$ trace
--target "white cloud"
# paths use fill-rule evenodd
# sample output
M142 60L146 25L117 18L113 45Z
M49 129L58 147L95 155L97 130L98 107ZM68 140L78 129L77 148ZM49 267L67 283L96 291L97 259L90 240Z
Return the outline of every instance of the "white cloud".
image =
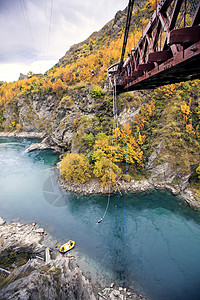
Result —
M94 32L100 29L110 20L114 17L115 13L120 9L124 9L128 5L128 0L72 0L22 0L18 1L14 0L0 0L0 32L1 36L0 53L0 80L9 81L17 80L20 73L27 73L28 71L39 72L43 72L52 67L66 52L73 44L81 42ZM51 3L53 3L53 7L51 11Z
M17 63L10 63L0 64L0 81L5 81L9 82L18 80L20 73L26 74L30 71L34 72L35 73L44 73L54 65L57 63L57 60L40 60L36 61L33 61L33 62L29 64Z

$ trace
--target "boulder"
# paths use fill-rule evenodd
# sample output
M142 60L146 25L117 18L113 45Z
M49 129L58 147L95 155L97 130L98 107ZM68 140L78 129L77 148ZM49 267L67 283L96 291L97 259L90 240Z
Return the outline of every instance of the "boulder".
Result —
M5 224L6 222L7 221L3 220L0 216L0 226Z

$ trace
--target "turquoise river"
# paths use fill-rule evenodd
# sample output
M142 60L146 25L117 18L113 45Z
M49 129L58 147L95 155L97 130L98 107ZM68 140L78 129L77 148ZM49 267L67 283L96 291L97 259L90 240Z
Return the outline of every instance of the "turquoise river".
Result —
M189 208L187 204L177 197L175 197L168 192L153 191L145 194L128 194L126 198L126 207L124 211L124 196L116 195L111 196L108 210L103 222L97 225L97 221L103 216L107 203L107 196L103 195L81 196L70 194L60 189L57 179L57 174L54 167L59 156L50 151L28 153L26 150L35 140L28 139L0 138L0 216L9 221L20 217L20 222L36 222L47 230L58 243L63 243L70 238L76 240L76 246L73 253L77 256L78 263L84 272L93 282L99 281L103 286L115 282L122 286L122 278L125 286L140 292L151 300L195 300L200 299L200 213Z

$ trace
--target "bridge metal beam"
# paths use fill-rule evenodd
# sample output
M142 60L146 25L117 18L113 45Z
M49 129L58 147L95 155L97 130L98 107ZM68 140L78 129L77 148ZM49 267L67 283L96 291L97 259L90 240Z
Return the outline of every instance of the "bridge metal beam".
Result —
M180 44L187 43L196 42L200 40L200 26L193 26L191 27L181 28L172 30L170 33L169 43L172 44Z
M125 60L121 68L115 66L114 70L111 66L108 70L108 74L115 74L117 85L117 89L120 91L126 90L128 86L130 90L141 89L146 89L170 83L178 82L200 77L200 0L197 4L195 0L187 0L188 5L186 7L186 0L161 0L153 14L134 50L131 51L129 58ZM190 26L185 27L186 9L188 7L193 8L195 4L195 10L190 10L190 19L192 20ZM178 23L183 28L176 28Z
M161 86L167 84L194 79L200 78L200 42L198 42L189 47L185 50L179 53L156 67L152 70L146 73L139 77L135 78L131 80L131 78L125 79L124 84L124 89L134 90L143 89L155 88L157 86Z

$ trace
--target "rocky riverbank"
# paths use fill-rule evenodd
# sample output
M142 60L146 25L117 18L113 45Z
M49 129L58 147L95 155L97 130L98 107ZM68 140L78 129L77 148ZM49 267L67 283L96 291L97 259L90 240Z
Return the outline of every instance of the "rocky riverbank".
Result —
M166 190L170 191L174 195L179 196L188 203L188 205L194 209L200 209L200 200L198 196L194 196L194 194L192 190L186 188L182 191L179 186L173 185L167 182L156 182L149 178L150 179L139 180L141 181L131 180L130 182L120 181L118 182L117 189L111 189L111 193L119 192L120 193L125 193L125 186L128 193L138 193L147 192L155 189L160 190ZM67 182L59 175L59 181L62 188L69 192L86 195L95 194L109 194L109 188L102 188L100 182L97 180L93 180L89 182L82 184L76 184L72 182Z
M0 286L0 299L38 299L65 299L76 300L80 299L85 300L101 300L108 299L112 300L145 299L141 294L134 293L125 288L118 287L112 282L109 287L102 288L98 283L92 285L77 265L73 252L63 255L58 252L57 248L58 246L56 241L53 241L43 228L39 228L36 223L28 224L22 224L18 222L14 222L8 223L0 217L0 267L4 269L7 262L7 272L0 270L1 281ZM45 249L50 246L51 248L51 257L50 261L45 261ZM16 261L24 257L22 254L26 254L26 259L22 265L18 266ZM8 259L12 259L12 265L8 266Z
M11 137L24 138L42 138L40 139L44 138L44 132L28 132L24 131L20 132L19 131L7 132L2 132L4 131L0 132L0 137L6 137L13 138Z

